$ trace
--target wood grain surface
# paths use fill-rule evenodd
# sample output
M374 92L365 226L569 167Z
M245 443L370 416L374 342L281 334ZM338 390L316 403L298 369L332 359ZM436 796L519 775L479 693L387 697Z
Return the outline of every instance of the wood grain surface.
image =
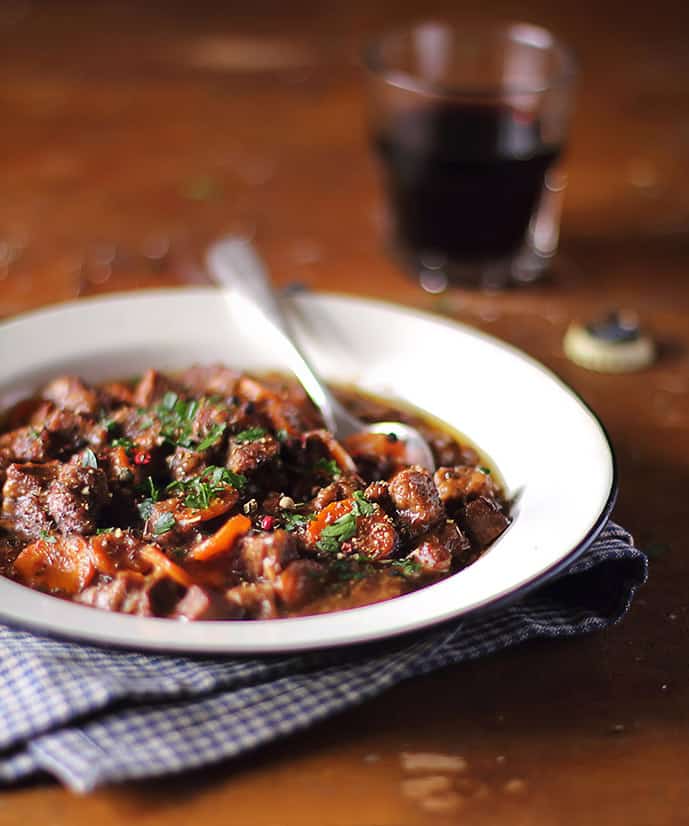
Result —
M568 161L570 180L564 217L562 251L549 284L502 294L454 291L436 297L424 294L386 255L383 237L384 213L364 129L362 75L355 58L366 36L396 22L457 13L457 3L387 2L113 2L4 0L0 5L0 313L4 316L87 293L206 281L199 259L208 240L230 229L250 232L281 282L378 296L440 312L494 333L533 354L559 373L601 414L620 458L621 492L616 516L653 555L650 580L623 624L606 633L569 641L534 644L402 685L376 700L251 757L172 780L112 788L80 799L49 782L0 793L0 824L183 826L409 826L413 824L666 826L689 823L689 636L687 530L689 475L689 94L688 4L675 0L644 4L531 0L466 0L461 12L527 19L552 27L577 49L582 69ZM571 318L595 316L613 305L634 309L663 345L660 361L642 374L616 377L590 374L564 360L560 342ZM402 765L402 752L430 752L464 757L469 765L446 812L432 811Z

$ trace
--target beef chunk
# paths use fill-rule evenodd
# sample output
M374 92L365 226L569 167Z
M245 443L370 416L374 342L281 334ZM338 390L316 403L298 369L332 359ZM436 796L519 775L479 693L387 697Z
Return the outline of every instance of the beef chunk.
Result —
M494 501L480 496L468 503L464 509L462 522L471 540L480 548L484 548L492 543L502 534L509 524L509 520Z
M52 458L62 458L78 450L87 444L99 448L106 443L108 434L105 426L94 420L92 416L57 407L51 402L45 402L31 416L28 427L22 429L25 439L21 448L15 439L14 452L18 460L43 461ZM14 431L18 436L20 431Z
M446 515L432 477L429 472L418 466L412 466L399 472L389 481L389 493L397 512L399 522L408 537L419 537Z
M192 621L197 620L210 620L240 618L243 614L241 607L235 602L229 602L216 592L193 584L176 606L172 615L172 618Z
M59 451L59 447L53 434L44 429L40 429L30 426L25 426L12 431L0 437L0 448L10 456L12 461L31 462L44 462L51 458L55 458Z
M253 441L241 443L231 439L226 466L233 472L244 475L250 475L259 469L270 464L279 456L280 450L279 442L271 435L267 434Z
M42 531L50 531L53 526L45 506L47 491L50 484L58 474L58 462L52 462L45 464L12 464L7 468L6 479L3 487L2 516L24 538L37 538Z
M137 609L132 611L133 603L138 603L145 579L141 574L131 571L118 572L110 581L105 581L87 588L75 597L75 601L87 605L109 611L124 611L125 603L129 597L128 604L129 610L124 613L138 613Z
M408 558L417 563L421 568L424 573L446 573L450 571L452 562L452 556L449 550L435 539L425 538L413 551Z
M268 619L278 617L279 613L276 600L276 589L272 583L243 583L227 591L225 597L229 605L239 611L243 617L251 619Z
M232 415L227 408L206 402L200 404L192 422L191 435L192 440L198 444L211 437L212 444L207 448L200 451L181 446L176 447L174 453L167 458L167 464L175 480L184 480L194 475L198 475L210 465L222 463L221 456L225 449L226 439L224 435L225 430L231 423Z
M121 382L108 382L99 387L99 392L100 400L103 407L108 410L119 407L123 405L134 405L134 397L133 390L127 385Z
M201 452L178 446L173 453L167 459L167 464L174 479L180 481L200 474L209 466L210 452L206 450Z
M370 483L364 493L365 497L369 502L378 504L388 515L395 516L395 508L390 495L388 482L381 480Z
M471 544L455 522L447 521L439 527L425 535L410 555L410 558L419 563L424 571L431 573L447 573L451 568L453 563L461 565L468 563Z
M8 450L15 461L45 462L50 459L66 456L78 449L88 442L98 444L98 437L103 440L106 432L105 428L95 423L91 419L71 411L57 408L51 403L44 403L31 418L28 425L19 428L0 436L0 448Z
M161 449L160 444L163 440L161 436L161 426L159 421L144 410L125 406L113 412L109 417L117 429L117 436L123 436L132 441L138 449L153 453L159 453Z
M22 541L16 534L5 532L0 528L0 575L7 576L11 574L12 565L22 549L23 545Z
M188 542L196 526L187 524L181 525L179 519L179 512L183 507L180 499L173 497L153 503L147 516L143 529L143 537L149 541L155 542L165 547L172 547Z
M0 490L2 487L6 479L7 469L14 460L12 454L9 449L0 446Z
M141 616L167 616L178 603L184 592L181 587L169 579L155 579L134 571L120 571L111 579L91 586L75 597L75 601L105 610Z
M355 491L363 488L363 483L359 476L355 475L347 475L329 484L320 490L311 503L314 510L320 510L332 502L348 498L350 498Z
M98 394L95 390L84 383L80 378L73 376L61 376L50 382L43 390L41 394L43 398L54 403L58 408L70 410L77 413L95 414L99 406Z
M273 391L269 392L265 398L257 402L257 409L260 416L266 420L272 430L276 432L283 431L290 437L296 437L306 430L320 426L321 421L315 410L303 393L295 393L283 387Z
M180 378L180 382L194 395L220 396L226 399L232 397L235 393L240 374L235 371L220 365L212 365L210 366L195 366L185 371Z
M49 512L59 530L64 534L89 534L95 532L100 511L110 498L105 473L99 468L86 467L75 464L64 464L59 466L57 476L50 484L46 498L46 504Z
M475 467L463 465L451 467L441 467L434 473L434 481L442 501L446 508L451 509L467 501L480 497L493 498L496 494L496 488L490 475Z
M193 420L192 427L192 435L195 440L202 441L209 436L217 434L218 430L224 426L233 424L237 411L232 412L226 407L221 404L216 404L206 401L199 405ZM218 439L214 446L219 449L224 444L222 440Z
M272 581L283 571L288 564L298 556L296 540L290 533L284 530L277 530L271 533L265 532L247 535L241 540L238 557L238 566L242 573L251 580L259 580L264 579Z
M342 472L349 475L357 474L357 467L352 458L347 451L334 437L329 431L319 429L304 433L302 437L302 446L306 463L315 467L320 459L333 460Z
M109 447L100 452L98 456L99 466L105 471L109 487L113 493L118 492L125 488L131 491L143 481L143 472L141 467L134 464L123 446L118 446L113 448Z
M450 434L422 426L418 430L426 440L433 454L437 467L461 465L477 465L481 459L475 450L468 446L458 444Z
M388 559L396 553L399 545L398 534L390 517L378 508L374 513L366 516L359 517L357 521L357 532L351 540L343 543L341 549L343 553L359 553L376 560Z
M325 567L316 561L305 559L301 559L293 562L279 575L276 586L278 595L281 603L288 609L294 610L300 608L312 599L316 598L321 590L326 572Z
M182 389L180 385L157 371L153 369L148 369L141 378L134 391L134 404L141 407L149 407L161 401L166 392L171 392L180 393Z

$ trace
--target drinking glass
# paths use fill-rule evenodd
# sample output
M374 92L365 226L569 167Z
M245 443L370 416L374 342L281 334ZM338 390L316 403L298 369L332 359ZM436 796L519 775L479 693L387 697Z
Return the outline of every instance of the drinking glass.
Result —
M463 25L430 22L387 33L370 44L364 53L368 77L369 124L386 191L394 252L429 291L438 292L450 284L498 287L537 280L547 269L557 249L561 206L565 183L562 159L572 102L575 65L571 52L543 27L522 23L471 22Z

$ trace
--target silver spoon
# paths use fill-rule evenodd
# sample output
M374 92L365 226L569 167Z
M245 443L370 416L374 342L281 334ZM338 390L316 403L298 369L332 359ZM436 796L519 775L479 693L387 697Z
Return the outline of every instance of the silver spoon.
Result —
M207 266L215 282L232 290L234 300L242 301L242 312L246 312L257 324L257 334L270 338L273 345L278 348L308 395L321 413L327 428L339 441L357 433L372 433L392 435L404 443L409 463L419 465L432 472L435 468L433 456L427 443L416 429L400 422L382 422L367 424L352 416L334 396L315 371L294 341L280 306L272 289L266 269L251 243L245 239L230 236L212 244L207 253Z

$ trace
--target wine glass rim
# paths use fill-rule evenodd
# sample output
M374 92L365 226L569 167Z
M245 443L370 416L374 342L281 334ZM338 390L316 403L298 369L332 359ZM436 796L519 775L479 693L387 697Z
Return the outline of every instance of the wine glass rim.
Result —
M503 98L524 95L536 95L570 86L576 76L577 62L574 53L556 35L546 28L532 23L516 21L503 21L469 20L462 23L430 19L385 31L367 42L362 51L363 64L370 73L381 78L389 85L411 92L423 93L440 97ZM486 34L490 32L506 34L506 39L532 46L543 51L552 51L560 57L561 67L548 82L534 85L503 84L482 86L475 84L465 86L427 79L420 75L395 67L384 59L382 51L386 43L426 27L435 27L457 32Z

